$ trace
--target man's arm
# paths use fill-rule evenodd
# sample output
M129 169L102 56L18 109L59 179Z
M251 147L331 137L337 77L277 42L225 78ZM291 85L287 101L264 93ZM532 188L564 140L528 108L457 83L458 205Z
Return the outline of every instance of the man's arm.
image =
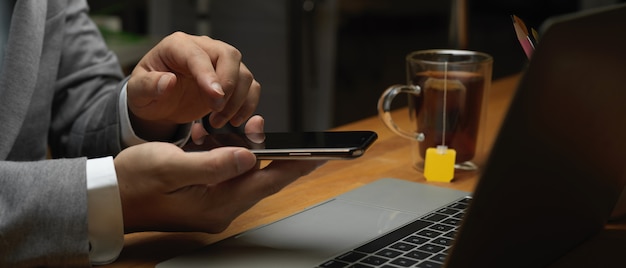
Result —
M79 0L69 0L65 11L66 17L63 29L63 43L55 88L55 96L52 109L53 113L50 134L50 146L53 157L100 157L117 154L121 149L119 133L119 120L118 107L119 93L124 84L122 71L115 54L108 49L97 27L90 19L86 2Z
M89 266L87 231L87 202L85 178L85 158L26 162L20 162L0 161L0 245L0 266L7 267L35 266L48 267Z

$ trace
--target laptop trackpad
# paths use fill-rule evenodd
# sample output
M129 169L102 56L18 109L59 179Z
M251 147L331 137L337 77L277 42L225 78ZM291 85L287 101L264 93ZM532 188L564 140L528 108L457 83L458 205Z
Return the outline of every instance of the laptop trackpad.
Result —
M182 258L177 258L177 264L212 266L217 267L236 266L265 267L287 267L291 264L303 265L309 263L311 267L317 265L322 261L360 243L368 240L408 222L417 216L408 213L370 206L345 200L334 199L294 215L273 223L244 233L234 238L230 238L211 246L204 248L199 252L185 257L189 262L181 262ZM168 262L164 262L158 267L166 267Z

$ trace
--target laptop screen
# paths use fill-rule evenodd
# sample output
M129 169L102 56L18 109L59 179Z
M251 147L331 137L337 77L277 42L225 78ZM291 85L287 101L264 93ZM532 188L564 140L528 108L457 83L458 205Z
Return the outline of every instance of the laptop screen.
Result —
M624 187L626 148L626 42L622 32L626 27L626 6L619 7L554 19L548 22L517 91L493 148L486 167L475 191L473 200L449 257L447 267L539 267L551 263L603 228L619 195Z

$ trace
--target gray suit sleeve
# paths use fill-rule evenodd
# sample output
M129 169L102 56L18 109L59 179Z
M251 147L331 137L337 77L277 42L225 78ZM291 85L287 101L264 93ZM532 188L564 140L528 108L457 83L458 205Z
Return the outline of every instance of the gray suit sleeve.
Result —
M87 5L82 1L68 1L67 14L64 30L64 38L57 80L55 86L55 96L52 109L52 115L50 145L53 157L75 157L80 156L99 157L118 154L121 149L119 134L119 114L118 109L119 93L124 82L120 66L114 53L108 49L94 23L89 19Z
M62 41L61 51L55 48L45 53L38 70L42 84L33 99L40 102L24 100L37 114L25 122L18 140L10 150L19 153L19 157L11 153L8 158L25 162L0 160L0 267L51 267L90 266L87 215L86 158L117 154L120 149L118 103L119 91L123 82L123 76L115 55L107 49L95 25L88 19L86 2L82 0L48 1L49 10L59 7L65 9L46 19L56 27L46 27L44 42L58 43ZM42 158L27 147L45 137L40 128L32 127L44 124L49 118L50 126L47 137L51 151L56 160L29 161ZM55 91L51 109L46 104L49 100L44 93L51 87ZM21 6L35 6L34 1Z
M15 267L30 266L81 266L85 267L89 266L87 224L87 203L85 173L86 160L82 158L73 159L51 160L32 162L20 162L0 161L0 229L0 266Z

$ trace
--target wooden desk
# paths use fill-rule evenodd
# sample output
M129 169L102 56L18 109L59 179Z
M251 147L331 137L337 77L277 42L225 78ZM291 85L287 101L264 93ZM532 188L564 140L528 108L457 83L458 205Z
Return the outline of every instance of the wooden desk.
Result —
M264 200L235 220L225 232L215 235L200 233L164 233L154 232L130 234L126 236L125 247L119 259L108 267L154 267L157 263L260 225L274 221L299 211L307 207L383 177L391 177L430 184L411 165L409 141L397 136L387 129L377 116L336 128L336 130L375 130L379 135L379 139L362 158L354 160L331 161L311 174L298 180L279 193ZM490 94L487 118L486 147L490 147L519 80L519 76L511 76L494 82ZM437 185L472 192L477 182L476 176L456 180L451 183L430 183ZM407 109L394 110L394 118L401 124L408 123ZM401 122L403 117L407 122ZM622 249L626 250L625 243Z

